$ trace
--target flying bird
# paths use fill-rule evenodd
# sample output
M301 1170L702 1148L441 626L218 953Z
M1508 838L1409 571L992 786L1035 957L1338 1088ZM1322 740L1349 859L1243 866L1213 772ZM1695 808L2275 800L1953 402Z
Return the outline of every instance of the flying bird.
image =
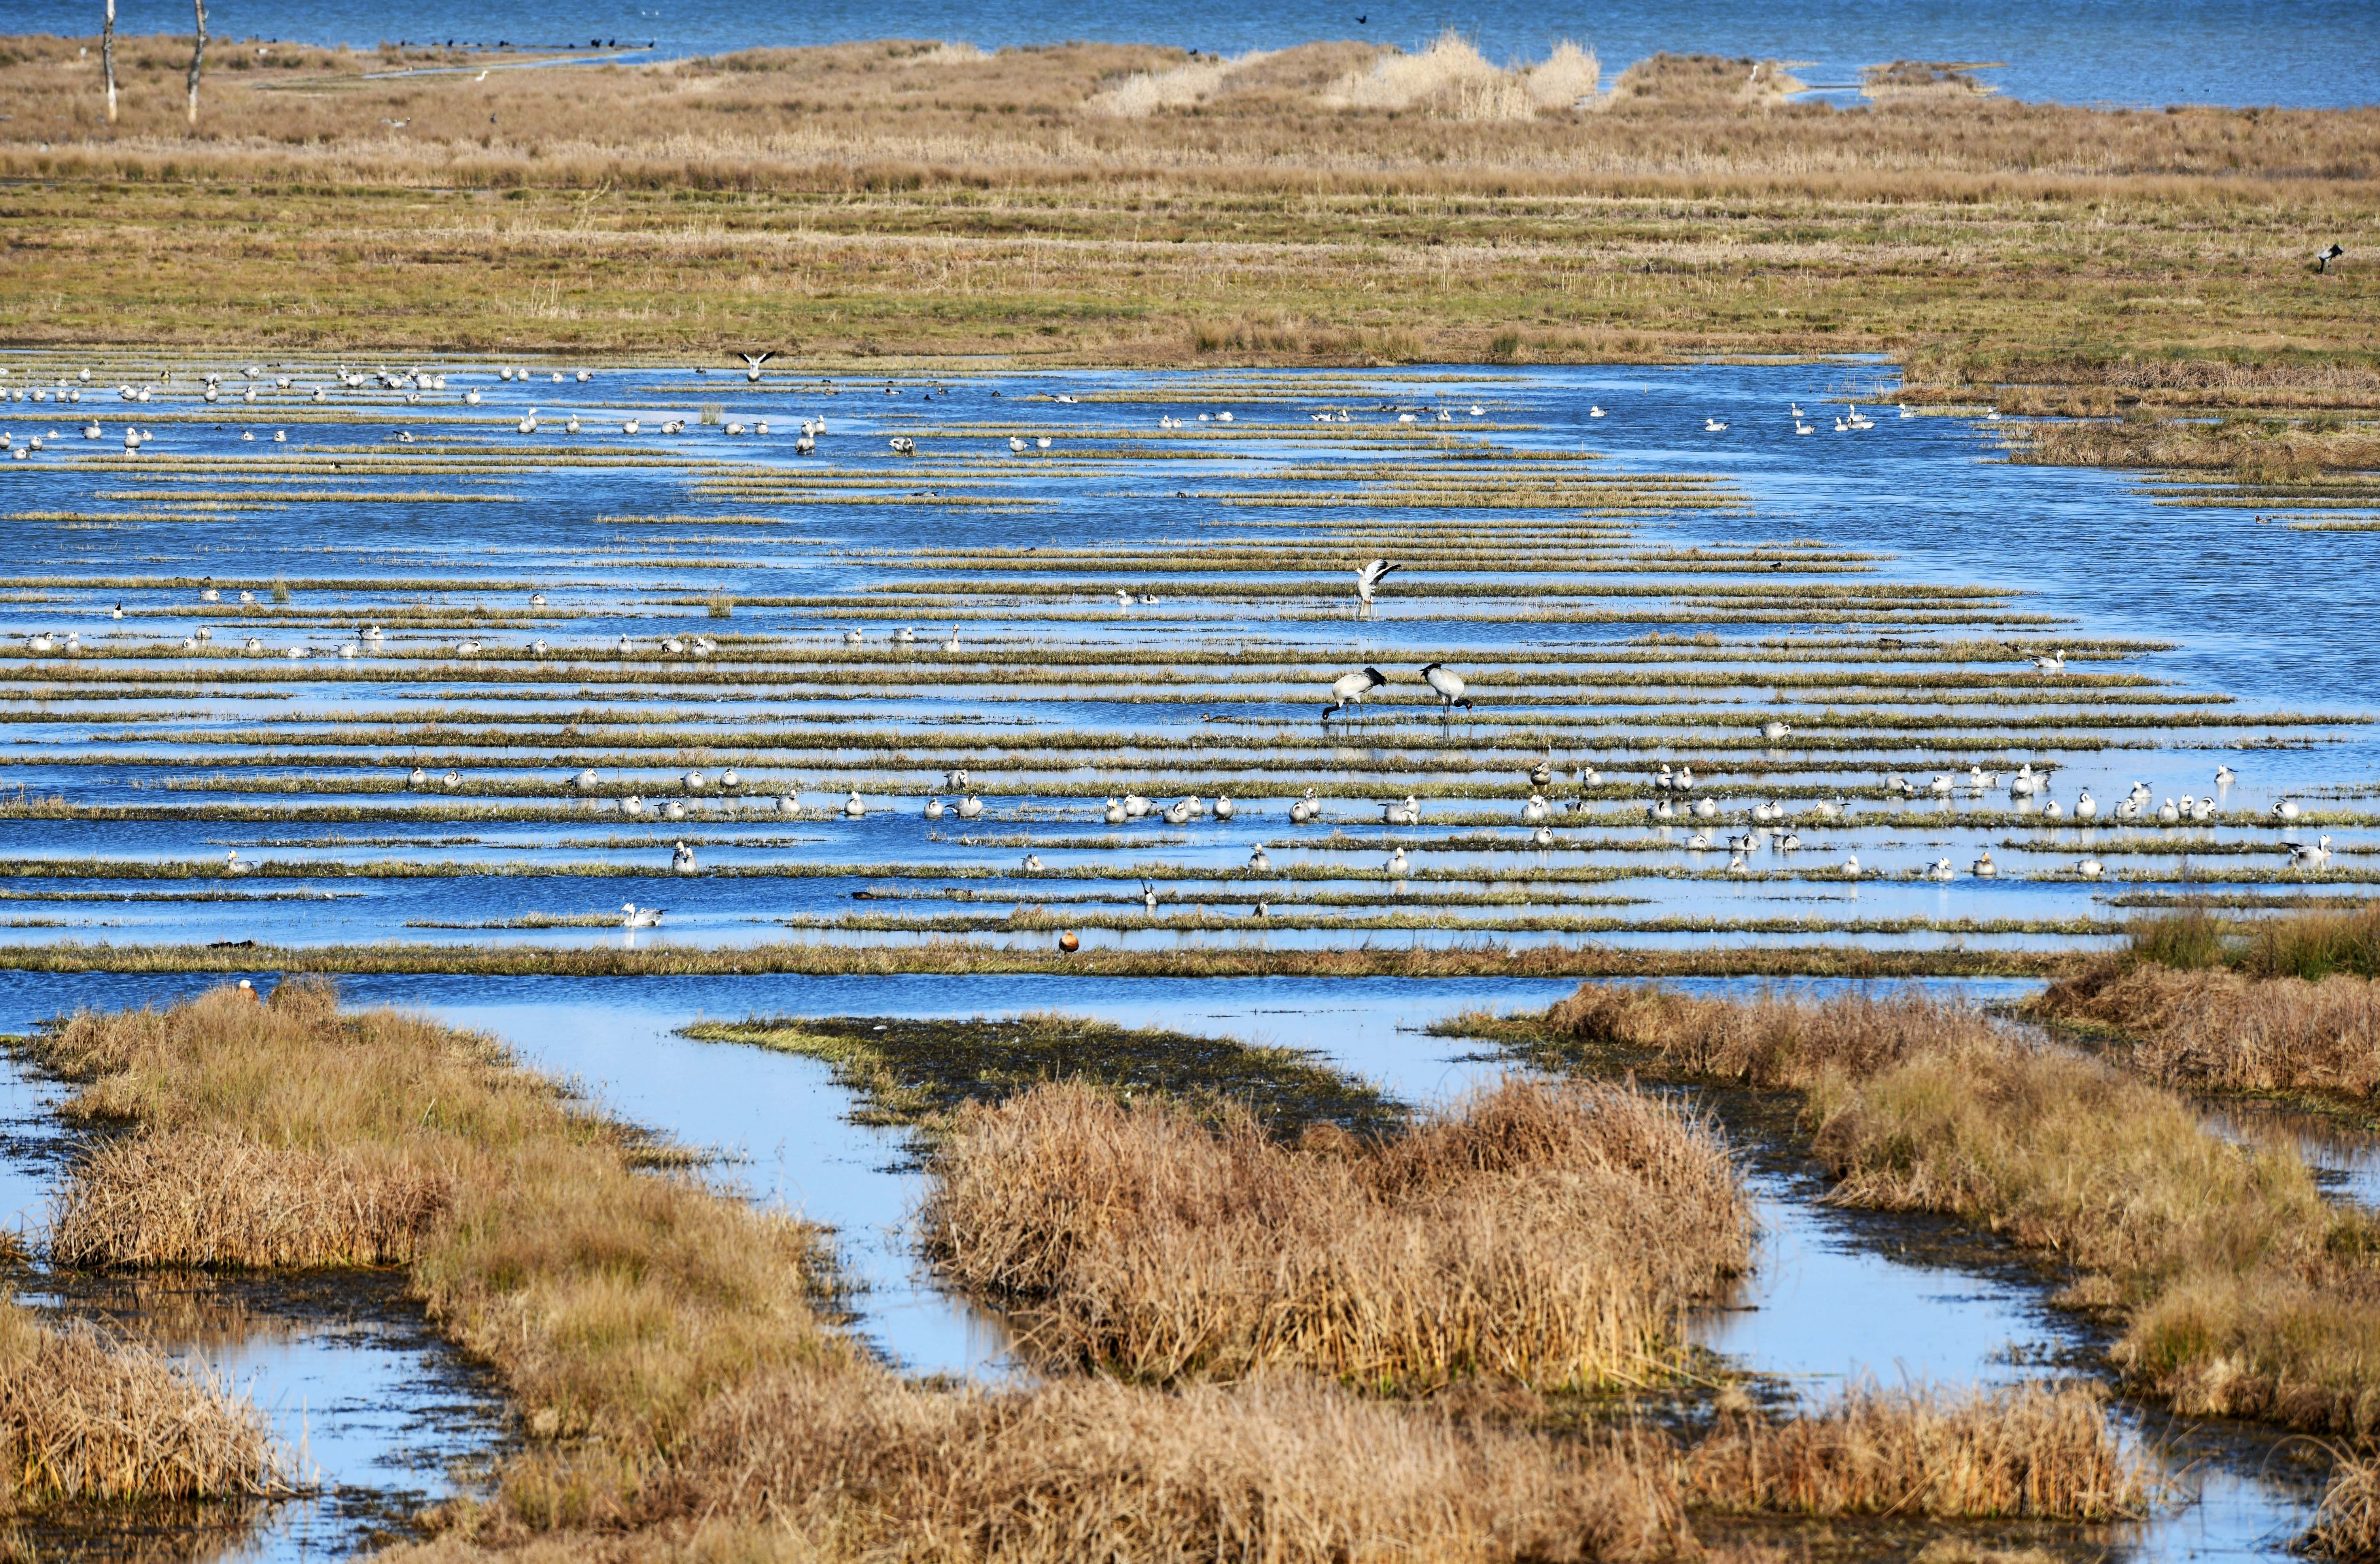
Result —
M2318 252L2316 258L2316 269L2318 273L2326 272L2329 261L2344 255L2343 248L2334 242L2325 250Z
M756 382L759 381L762 367L775 356L772 352L764 352L758 354L744 353L740 355L747 368L747 382Z

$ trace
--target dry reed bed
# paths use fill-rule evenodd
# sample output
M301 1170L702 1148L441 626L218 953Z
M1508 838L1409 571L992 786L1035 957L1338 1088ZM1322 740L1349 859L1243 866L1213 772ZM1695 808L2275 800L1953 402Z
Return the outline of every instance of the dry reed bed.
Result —
M266 1005L223 988L168 1010L77 1015L36 1040L42 1057L85 1082L78 1111L136 1122L147 1137L226 1136L321 1154L358 1147L435 1165L447 1179L448 1201L418 1237L413 1279L447 1330L493 1361L521 1403L531 1437L489 1503L449 1507L446 1534L404 1555L410 1559L662 1552L866 1559L1263 1558L1283 1564L1401 1560L1662 1559L1694 1553L1675 1460L1661 1442L1624 1434L1560 1441L1452 1410L1367 1399L1309 1375L1266 1372L1238 1383L1156 1390L1106 1378L1063 1378L1002 1392L902 1382L819 1322L813 1235L686 1179L631 1172L634 1140L471 1037L384 1010L342 1016L327 985L286 982ZM1533 1109L1507 1091L1502 1139L1481 1115L1432 1127L1411 1149L1308 1146L1295 1156L1362 1160L1382 1184L1466 1183L1561 1122L1549 1105L1620 1101L1609 1093L1536 1092ZM1736 1201L1723 1156L1682 1121L1630 1097L1621 1141ZM1940 1512L2102 1514L2084 1485L2058 1496L2012 1466L1997 1490L1962 1484ZM1732 1456L1703 1466L1694 1489L1707 1500L1754 1508L1811 1503L1812 1482L1745 1482ZM178 1249L232 1265L256 1258L246 1221L204 1233L199 1217ZM1843 1466L1840 1437L1778 1434L1783 1459ZM1861 1438L1888 1448L1947 1448L1937 1420L1897 1437L1868 1417ZM1868 1508L1891 1466L1828 1480L1847 1508ZM2108 1435L2072 1418L2057 1424L2070 1457L2085 1461ZM316 1223L345 1231L353 1220L317 1206Z
M1652 992L1588 988L1548 1013L1548 1031L1563 1047L1650 1051L1665 1069L1803 1091L1817 1153L1839 1178L1832 1199L1870 1207L1942 1211L1986 1225L2070 1269L2067 1303L2114 1312L2125 1324L2113 1357L2131 1384L2192 1415L2243 1415L2311 1430L2369 1433L2380 1420L2380 1225L2368 1212L2329 1206L2295 1154L2237 1146L2210 1132L2187 1100L2098 1061L2022 1042L1968 1008L1916 996L1848 995L1812 1004L1770 994L1745 1005Z
M968 1291L1020 1308L1026 1349L1045 1364L1098 1366L1135 1379L1165 1382L1194 1374L1238 1376L1292 1364L1361 1384L1427 1387L1475 1374L1551 1387L1643 1383L1676 1364L1682 1309L1748 1263L1751 1220L1722 1140L1709 1128L1632 1090L1511 1083L1375 1144L1318 1131L1297 1147L1277 1145L1245 1110L1222 1109L1212 1126L1169 1102L1124 1105L1080 1086L1052 1085L958 1118L934 1160L927 1240L940 1265Z
M2025 1387L1948 1395L1857 1387L1819 1412L1779 1423L1756 1416L1726 1418L1709 1438L1682 1455L1682 1480L1691 1502L1715 1509L1814 1515L1906 1514L1951 1517L2046 1517L2109 1520L2145 1514L2151 1498L2138 1461L2125 1452L2107 1422L2103 1397L2091 1388Z
M111 1504L282 1496L297 1491L292 1461L253 1404L227 1386L172 1360L153 1347L106 1338L86 1321L53 1329L10 1298L0 1301L0 1515L22 1515L63 1500L86 1500Z
M2290 1545L2295 1551L2344 1561L2369 1560L2380 1557L2380 1456L2368 1449L2341 1454L2313 1522Z
M2261 978L2225 969L2184 970L2129 962L2119 955L2099 958L2080 973L2058 980L2027 1005L2030 1012L2049 1020L2090 1023L2118 1034L2109 1046L2126 1067L2166 1085L2247 1092L2315 1092L2369 1101L2380 1088L2380 986L2365 976L2336 976L2312 982L2294 976Z

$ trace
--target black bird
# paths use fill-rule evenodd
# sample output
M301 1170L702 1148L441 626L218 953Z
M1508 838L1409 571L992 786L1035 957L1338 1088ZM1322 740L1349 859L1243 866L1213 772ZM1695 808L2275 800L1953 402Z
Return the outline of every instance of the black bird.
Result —
M2325 272L2329 261L2341 256L2345 253L2341 246L2334 242L2324 251L2316 253L2316 268L2318 273Z
M1359 16L1354 19L1358 25L1366 25L1367 21L1367 16Z

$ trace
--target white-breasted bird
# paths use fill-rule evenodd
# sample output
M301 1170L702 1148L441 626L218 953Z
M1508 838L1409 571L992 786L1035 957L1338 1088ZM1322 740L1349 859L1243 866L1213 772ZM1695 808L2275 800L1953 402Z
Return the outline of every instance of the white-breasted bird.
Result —
M1322 716L1325 722L1333 714L1348 706L1360 706L1363 696L1375 689L1385 685L1388 681L1377 669L1368 667L1343 674L1334 680L1330 687L1333 702L1324 708Z
M844 812L846 818L865 818L866 806L861 794L856 788L849 791L844 806Z
M638 907L635 903L624 903L622 925L625 928L633 929L658 927L662 920L663 909L651 907Z
M1375 602L1377 589L1384 578L1401 566L1379 558L1366 563L1357 574L1355 589L1359 603L1359 612L1369 609Z
M682 841L674 843L673 871L682 875L689 875L697 872L696 856L691 847Z
M1440 697L1442 710L1449 711L1458 707L1470 709L1472 704L1465 697L1467 684L1465 680L1440 663L1434 662L1420 669L1423 679Z

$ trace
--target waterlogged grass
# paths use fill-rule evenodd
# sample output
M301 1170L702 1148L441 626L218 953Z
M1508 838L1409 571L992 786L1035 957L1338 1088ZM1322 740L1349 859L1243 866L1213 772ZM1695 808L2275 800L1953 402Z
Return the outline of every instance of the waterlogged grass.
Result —
M858 1121L905 1126L938 1139L964 1104L996 1104L1041 1085L1067 1082L1123 1100L1162 1097L1209 1107L1233 1103L1274 1134L1293 1135L1309 1125L1328 1123L1358 1134L1378 1134L1402 1122L1405 1110L1369 1086L1329 1067L1308 1053L1158 1029L1128 1028L1057 1014L1034 1014L1005 1020L946 1020L892 1017L752 1018L741 1023L705 1023L683 1028L689 1037L798 1052L831 1063L839 1082L859 1093Z

